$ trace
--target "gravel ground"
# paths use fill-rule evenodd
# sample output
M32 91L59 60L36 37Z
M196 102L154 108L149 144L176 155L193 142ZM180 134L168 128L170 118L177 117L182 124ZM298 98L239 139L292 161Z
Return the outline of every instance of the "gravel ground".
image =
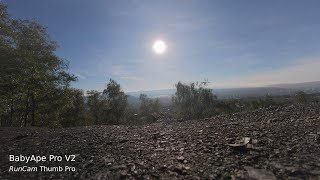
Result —
M96 126L54 129L42 128L0 128L0 179L115 179L320 179L320 104L315 104L263 108L252 111L243 112L230 115L221 115L204 119L179 122L172 119L161 119L157 122L149 125L139 126ZM9 155L21 156L45 156L47 161L37 162L17 162L9 161ZM37 171L31 172L13 172L10 168L24 167L37 167ZM64 170L50 172L41 170L40 166L53 167L60 167ZM63 160L49 161L50 155L61 156ZM76 161L66 161L68 155Z

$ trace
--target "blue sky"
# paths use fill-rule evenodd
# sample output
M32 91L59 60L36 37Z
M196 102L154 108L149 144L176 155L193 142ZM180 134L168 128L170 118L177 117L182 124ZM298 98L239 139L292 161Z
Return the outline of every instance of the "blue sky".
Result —
M303 1L299 0L269 0L261 1L243 0L239 1L219 0L167 0L156 1L150 0L116 0L112 1L98 0L56 0L52 1L34 0L23 1L19 0L1 0L8 5L10 15L16 18L36 19L46 27L52 39L58 42L59 47L57 54L70 62L70 71L78 76L78 81L72 85L77 88L103 90L110 77L119 82L125 91L148 90L174 88L174 84L180 81L187 82L209 80L211 87L248 87L282 83L289 83L320 80L320 27L320 1L316 0ZM152 50L152 44L156 39L161 39L167 43L167 53L157 56Z

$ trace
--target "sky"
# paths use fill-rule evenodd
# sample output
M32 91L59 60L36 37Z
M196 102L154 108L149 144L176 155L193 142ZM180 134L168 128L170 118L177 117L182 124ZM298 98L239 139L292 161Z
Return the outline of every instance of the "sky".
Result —
M299 0L269 0L261 1L243 0L239 1L223 0L118 0L56 0L52 1L36 0L23 1L19 0L2 0L8 7L8 11L14 18L35 19L47 28L52 40L57 41L60 48L55 53L60 57L69 61L69 71L78 77L78 82L72 83L74 87L86 90L96 89L100 91L104 89L110 78L116 80L126 92L142 90L172 89L178 81L189 82L208 80L211 88L242 87L253 87L273 84L303 82L320 80L320 18L320 1L316 0L303 1ZM167 51L160 55L155 53L152 49L153 42L159 39L167 44Z

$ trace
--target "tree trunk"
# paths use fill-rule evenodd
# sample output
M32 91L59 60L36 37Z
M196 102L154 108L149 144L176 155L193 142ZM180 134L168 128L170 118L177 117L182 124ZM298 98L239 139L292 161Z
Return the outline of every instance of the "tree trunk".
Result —
M11 126L13 121L14 107L14 99L13 101L14 97L14 94L12 89L11 94L11 98L10 113L10 121L6 123L8 124L5 125L10 126Z
M35 114L36 106L35 108L36 104L34 93L33 92L31 96L32 108L32 112L31 116L32 118L32 124L30 125L35 126Z
M29 100L30 94L28 90L27 95L26 105L25 109L24 122L23 121L24 125L22 126L26 127L28 117L29 111Z

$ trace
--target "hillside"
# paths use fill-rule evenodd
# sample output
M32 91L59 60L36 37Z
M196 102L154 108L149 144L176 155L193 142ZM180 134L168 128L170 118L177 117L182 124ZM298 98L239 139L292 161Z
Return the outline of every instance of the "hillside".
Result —
M236 98L251 97L264 96L268 94L275 96L290 95L298 91L304 91L307 93L315 93L320 92L320 81L316 81L312 82L297 83L285 84L276 84L263 87L254 87L232 88L213 88L212 91L217 97L221 99L230 98ZM162 90L139 91L135 92L127 92L127 94L133 96L137 97L142 93L146 94L150 97L160 97L160 99L165 98L171 97L175 93L175 89L166 89Z
M248 112L243 112L231 115L222 115L206 119L179 122L172 119L160 119L154 124L142 126L98 126L55 129L41 128L0 128L0 179L14 178L19 179L23 177L29 179L39 178L58 179L63 177L67 179L73 178L80 179L196 179L248 179L252 178L261 179L316 179L320 177L320 104L309 104L307 105L295 105L264 108ZM52 155L63 156L69 154L75 155L75 162L68 162L64 160L60 162L9 162L8 157L12 155L40 155L47 156ZM70 166L75 167L75 172L7 172L10 166L24 166Z

